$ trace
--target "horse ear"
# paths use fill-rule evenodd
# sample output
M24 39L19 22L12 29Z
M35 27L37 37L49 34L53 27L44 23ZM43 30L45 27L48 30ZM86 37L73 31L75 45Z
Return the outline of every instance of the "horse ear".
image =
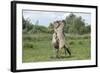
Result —
M61 21L65 24L66 23L65 20L63 20Z
M59 24L59 21L55 21L54 24L54 29L58 28Z
M56 23L59 23L59 21L56 21Z

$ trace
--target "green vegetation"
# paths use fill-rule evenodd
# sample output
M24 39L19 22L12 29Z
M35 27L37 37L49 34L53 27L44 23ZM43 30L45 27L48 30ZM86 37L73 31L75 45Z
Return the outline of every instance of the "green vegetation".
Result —
M80 35L85 34L89 34L91 31L91 27L90 29L91 25L90 25L86 23L85 24L84 18L83 20L81 16L79 17L78 17L72 13L70 15L66 17L64 21L65 21L65 26L64 31L65 33L74 34L82 34ZM25 20L23 16L22 20L23 18L23 33L42 33L40 32L45 33L52 33L53 31L53 25L51 22L50 25L47 27L38 25L38 21L39 23L38 19L37 21L34 25L29 21L31 20L27 19Z
M84 18L83 20L81 16L79 17L78 17L72 13L70 15L65 18L66 19L62 21L65 21L65 26L64 31L65 33L76 34L87 34L91 32L90 26L91 27L89 24L85 23L85 22ZM50 30L51 29L53 28L53 24L51 23L49 26Z
M63 52L62 54L62 58L58 59L53 57L55 55L53 51L54 51L54 47L53 49L51 42L52 38L53 27L51 22L48 27L38 25L38 21L33 25L30 21L30 20L22 18L23 20L23 28L22 45L23 49L22 54L22 61L25 62L33 62L48 61L52 61L67 60L65 61L70 60L82 60L91 59L91 44L90 37L91 39L90 32L91 32L90 25L86 26L86 24L82 18L83 17L77 17L73 14L70 14L70 15L66 17L65 22L65 27L64 29L66 36L65 35L66 41L66 45L68 44L71 50L72 55L70 58L68 55L66 56L65 57Z
M60 59L54 58L51 57L54 56L53 49L54 51L54 49L51 44L52 34L39 33L37 34L30 34L26 35L28 34L23 34L23 62L33 62L46 61L65 60L83 60L92 58L90 56L90 49L91 51L90 46L90 35L86 34L88 35L77 35L79 36L75 35L77 36L73 35L70 35L66 36L66 43L69 44L69 45L71 49L72 55L70 58L67 54L67 56L64 56L64 53L61 54L65 57Z

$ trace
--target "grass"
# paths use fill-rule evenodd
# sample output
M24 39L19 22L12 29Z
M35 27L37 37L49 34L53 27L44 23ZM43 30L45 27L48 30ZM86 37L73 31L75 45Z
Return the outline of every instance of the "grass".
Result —
M91 41L90 42L90 37L89 33L88 35L75 35L77 36L73 35L70 35L66 36L66 44L67 42L69 46L70 46L72 54L72 55L70 58L67 54L67 56L64 56L60 59L55 58L51 57L54 56L53 50L54 50L51 44L52 36L52 34L47 34L40 33L36 34L23 34L23 50L22 61L25 62L34 62L49 61L50 61L67 60L65 61L70 60L83 60L90 59L91 57L91 49L90 45ZM63 52L62 55L64 55Z

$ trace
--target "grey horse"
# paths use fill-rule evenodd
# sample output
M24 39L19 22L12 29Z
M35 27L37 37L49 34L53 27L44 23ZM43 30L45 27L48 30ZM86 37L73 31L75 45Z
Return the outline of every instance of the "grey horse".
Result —
M55 49L56 53L56 57L60 57L60 54L62 50L63 48L66 56L66 50L70 56L71 54L71 53L68 46L65 45L65 41L64 28L64 21L55 21L53 25L54 27L54 32L52 38L52 43Z

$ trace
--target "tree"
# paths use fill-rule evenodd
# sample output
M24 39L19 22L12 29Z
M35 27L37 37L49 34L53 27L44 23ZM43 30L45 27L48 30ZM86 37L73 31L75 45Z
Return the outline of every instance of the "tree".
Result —
M33 27L33 24L29 21L31 20L25 19L23 16L22 19L22 27L24 31L25 29L25 33L26 32L30 31Z
M68 33L73 33L74 31L73 27L74 29L74 22L76 17L72 12L70 15L66 17L65 22L65 27L64 31Z
M53 33L53 24L51 22L50 25L48 27L48 31L49 33Z
M35 24L35 25L31 23L29 19L24 19L24 17L22 18L23 26L23 32L26 33L40 33L40 32L44 33L48 33L48 28L44 26L38 25L39 21L37 20Z
M85 23L81 16L79 17L78 17L72 13L70 15L66 17L65 22L66 22L65 25L64 31L67 33L80 34L89 33L90 31L90 26L85 26Z

